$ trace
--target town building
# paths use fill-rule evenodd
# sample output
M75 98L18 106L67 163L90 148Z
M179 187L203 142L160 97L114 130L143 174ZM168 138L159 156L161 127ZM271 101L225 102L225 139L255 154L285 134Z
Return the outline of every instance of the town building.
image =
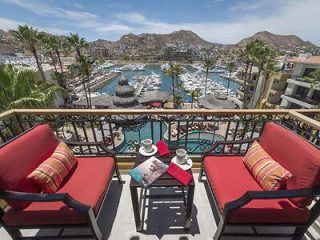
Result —
M280 97L284 94L287 84L287 79L291 77L291 73L290 71L286 72L282 71L283 72L279 72L272 75L269 80L265 82L265 86L261 95L261 101L258 101L257 106L257 108L272 109L279 108L282 98Z
M307 82L304 78L314 71L318 67L320 67L320 56L307 56L287 60L295 64L294 66L291 78L287 79L287 85L286 89L284 93L281 97L282 101L281 100L280 108L298 109L302 108L313 109L319 108L320 102L320 90L313 88L311 83Z

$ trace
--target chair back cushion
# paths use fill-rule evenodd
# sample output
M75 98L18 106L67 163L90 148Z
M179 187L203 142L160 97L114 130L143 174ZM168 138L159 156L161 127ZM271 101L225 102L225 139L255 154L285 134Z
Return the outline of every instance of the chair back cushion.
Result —
M44 125L40 125L34 128L0 148L0 189L24 192L35 193L40 191L39 187L26 178L40 164L51 155L57 146L58 142L48 124ZM11 201L7 203L13 208L20 209L28 206L29 202L15 201Z
M53 193L57 191L64 179L70 172L77 162L77 160L70 149L64 142L60 142L55 150L50 157L40 164L28 177L33 180L36 184L40 186L44 193Z
M287 181L287 189L297 189L308 188L320 185L320 150L308 142L304 139L288 129L281 126L275 123L266 123L259 142L263 148L273 159L281 164L285 168L291 172L293 176ZM309 197L310 198L295 198L290 200L300 207L306 206L310 204L313 198Z

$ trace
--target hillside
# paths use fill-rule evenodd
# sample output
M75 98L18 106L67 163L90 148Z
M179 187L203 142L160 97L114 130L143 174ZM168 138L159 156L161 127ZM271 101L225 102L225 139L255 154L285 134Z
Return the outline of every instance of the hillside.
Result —
M169 34L153 34L145 33L138 35L132 34L132 33L122 36L118 41L112 42L100 39L90 43L90 48L97 48L118 49L124 46L130 47L131 49L133 48L137 51L145 52L146 49L151 50L159 50L166 46L173 46L196 47L206 47L215 45L211 43L204 40L191 31L181 30L180 31L176 31Z
M17 41L14 38L10 33L11 32L7 32L0 29L0 54L8 54L20 52L18 53L23 53L25 52L22 45Z
M316 48L317 46L308 41L305 41L298 37L294 35L278 35L265 31L261 32L259 32L247 38L242 39L241 41L236 44L241 47L242 47L246 45L249 42L255 39L261 40L267 43L271 46L276 49L289 49L297 47L300 48Z
M254 39L259 39L266 42L276 49L281 49L290 50L296 47L301 48L313 48L318 47L308 41L304 41L300 38L294 35L276 35L266 31L257 33L252 36L243 39L235 45L227 45L211 43L203 39L193 32L185 30L178 31L175 31L169 34L151 34L147 33L136 35L131 33L123 36L118 41L108 41L103 39L99 39L89 43L89 51L93 52L96 51L101 51L105 52L108 51L111 53L115 51L121 52L123 49L130 48L136 53L147 53L152 54L157 53L166 46L175 46L186 49L192 47L200 48L213 46L214 47L243 47L250 41ZM15 40L10 33L0 29L0 54L7 54L20 52L27 53L23 48L22 44Z

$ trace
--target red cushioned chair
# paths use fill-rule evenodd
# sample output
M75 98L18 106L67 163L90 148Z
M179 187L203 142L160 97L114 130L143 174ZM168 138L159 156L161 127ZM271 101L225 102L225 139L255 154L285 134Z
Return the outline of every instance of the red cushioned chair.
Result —
M320 211L320 202L314 197L320 193L320 153L319 149L291 131L275 123L266 123L263 129L260 139L248 139L237 141L225 141L217 142L209 149L204 154L202 168L200 174L199 180L202 180L204 172L211 189L215 206L219 216L219 223L214 239L221 239L222 236L241 236L246 237L255 236L284 237L292 237L292 239L301 239L309 227L316 219L319 215ZM292 173L293 177L288 180L286 188L278 191L264 191L252 176L243 163L243 154L235 154L223 152L227 146L232 149L235 145L249 146L254 140L258 140L261 145L269 155ZM258 233L256 226L269 226L277 227L282 226L295 227L295 231L291 234L266 234ZM253 234L226 233L225 226L252 226ZM315 203L309 206L314 199Z
M101 207L115 172L120 183L122 181L114 157L114 152L110 150L101 142L66 142L73 147L77 146L82 148L93 146L99 148L102 153L98 156L82 157L77 156L78 163L71 173L67 176L62 185L55 194L42 194L40 189L32 182L27 179L27 176L41 163L51 155L57 146L58 142L53 132L47 124L40 125L21 135L0 148L0 190L0 199L5 199L11 207L6 211L0 210L1 224L7 231L13 239L23 239L20 229L33 228L65 228L69 227L76 228L90 227L92 234L84 236L70 236L77 238L90 237L94 237L99 240L103 238L96 220L99 215ZM32 237L32 239L37 239L37 237ZM55 238L61 238L60 235Z

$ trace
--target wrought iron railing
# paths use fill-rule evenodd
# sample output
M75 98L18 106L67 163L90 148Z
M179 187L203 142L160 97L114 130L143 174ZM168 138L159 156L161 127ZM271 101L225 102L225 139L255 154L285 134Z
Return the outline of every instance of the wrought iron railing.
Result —
M4 144L20 134L38 124L48 123L60 139L83 141L102 141L117 152L118 156L134 154L137 146L143 139L150 138L155 142L163 139L171 146L183 147L191 154L200 154L217 140L234 140L259 137L266 122L276 122L289 128L315 145L320 146L319 132L320 128L319 118L320 110L223 110L73 110L37 110L14 110L6 112L0 115L0 144ZM75 151L84 154L96 154L100 149L84 147L78 147ZM230 152L246 151L247 145L231 146Z

